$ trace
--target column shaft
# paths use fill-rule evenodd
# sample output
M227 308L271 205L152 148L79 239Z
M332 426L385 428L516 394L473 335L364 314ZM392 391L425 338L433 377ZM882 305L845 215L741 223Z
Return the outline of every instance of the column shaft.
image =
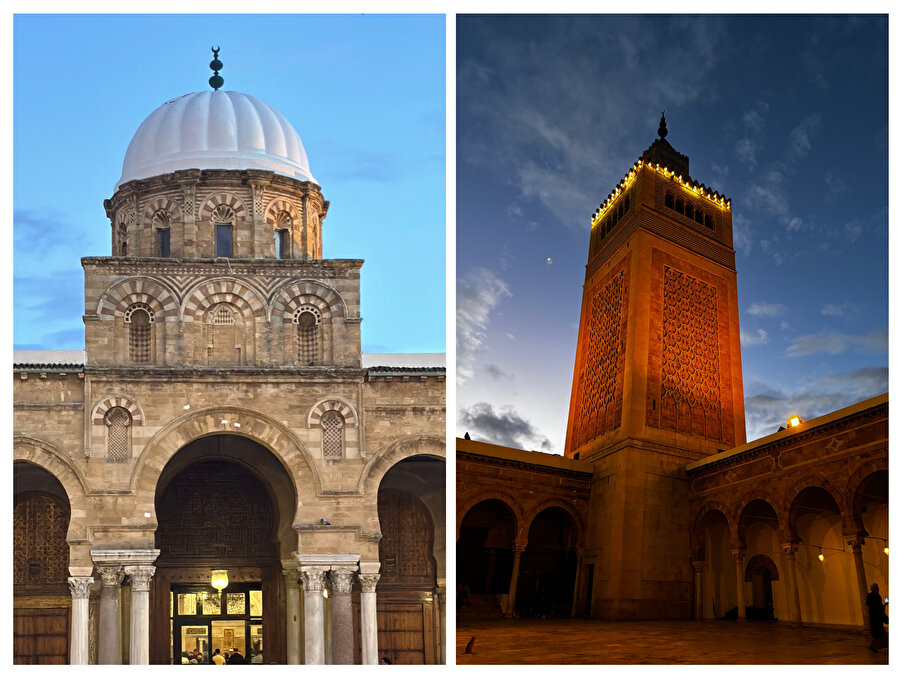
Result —
M862 617L864 627L868 630L870 627L870 622L868 610L866 605L867 587L862 550L864 540L860 539L861 540L849 542L852 548L857 581L858 599L860 603Z
M286 656L288 665L297 665L301 663L301 628L300 605L300 588L298 584L299 574L296 570L284 570L285 586L286 624L286 643L287 651Z
M332 664L354 664L354 641L351 588L356 566L351 567L333 567L331 573L333 594L332 599Z
M136 565L134 566L124 566L124 572L131 578L131 615L129 664L134 665L149 665L149 583L156 569L151 565Z
M300 571L303 580L304 600L305 663L309 665L325 665L325 643L324 608L322 592L324 588L324 578L328 568L321 566L301 566Z
M746 610L744 600L744 580L743 567L742 563L744 556L743 550L738 549L731 551L735 561L735 568L737 587L736 585L737 593L738 621L746 621Z
M72 597L72 623L70 629L70 665L87 665L89 661L89 599L90 587L94 580L90 577L69 577L68 581Z
M703 619L702 588L702 573L704 562L702 561L692 561L694 584L694 610L695 620L699 621Z
M367 665L378 665L377 612L375 590L380 574L360 574L359 577L361 589L360 598L361 624L362 654L362 664Z
M784 554L787 558L790 569L790 574L792 581L792 585L790 603L792 607L792 615L793 620L796 625L801 625L802 621L799 590L799 579L797 571L796 559L797 547L791 544L783 545Z
M507 605L504 614L505 616L510 617L515 615L515 607L517 587L521 555L525 547L517 546L514 549L514 555L513 564L509 588Z
M100 572L102 583L100 597L98 643L98 663L107 665L120 663L119 613L118 602L119 588L123 575L121 567L101 567Z

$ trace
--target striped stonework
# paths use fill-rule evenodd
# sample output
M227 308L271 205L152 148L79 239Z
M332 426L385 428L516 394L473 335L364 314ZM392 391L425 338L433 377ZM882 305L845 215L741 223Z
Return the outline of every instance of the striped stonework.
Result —
M299 210L293 203L283 198L277 198L268 205L265 216L267 224L274 229L280 222L279 216L283 213L287 213L290 217L292 223L297 224L301 222Z
M158 280L145 277L131 277L117 282L108 288L101 296L97 306L97 315L101 320L112 321L120 317L124 318L130 307L138 303L142 303L148 306L153 312L154 322L166 321L170 317L177 316L178 304L175 293Z
M355 410L348 402L335 398L320 401L312 407L308 417L307 423L310 430L309 441L309 449L314 455L330 461L346 458L354 458L360 455L358 420ZM342 445L342 455L338 457L335 450L336 430L334 426L335 414L339 415L343 422L341 445ZM323 426L323 415L327 424Z
M245 214L245 208L241 200L237 197L231 194L225 193L220 193L212 196L208 199L202 208L200 214L201 220L211 220L214 211L219 207L223 205L230 208L236 218L242 218Z
M133 426L143 426L144 422L144 416L142 411L135 400L129 396L118 394L107 396L99 401L92 411L91 422L94 425L104 425L107 412L112 408L117 407L121 407L128 411L131 416Z
M203 281L188 293L182 309L182 318L187 321L201 321L208 310L213 306L220 303L228 303L237 308L246 320L266 317L266 309L264 300L256 290L236 278L223 277L215 279Z
M145 227L159 227L155 218L160 212L164 212L168 217L168 223L173 223L178 222L182 219L181 210L177 203L165 197L159 197L149 202L144 209L143 216Z
M276 317L281 316L285 323L292 323L295 312L303 305L311 305L316 307L321 313L323 319L328 320L334 317L346 317L346 309L343 299L335 290L319 282L311 280L301 280L291 282L274 293L270 307L270 317Z

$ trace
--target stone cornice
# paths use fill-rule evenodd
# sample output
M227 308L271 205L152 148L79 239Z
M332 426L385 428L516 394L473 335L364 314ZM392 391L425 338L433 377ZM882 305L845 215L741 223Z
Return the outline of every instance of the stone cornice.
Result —
M162 275L185 274L240 276L248 276L264 274L272 277L331 278L353 278L353 272L357 273L365 262L361 259L288 260L269 258L201 258L111 257L90 256L81 258L82 267L97 272L106 272L114 274L141 275L158 274Z
M535 473L541 473L564 477L583 482L589 482L592 474L588 471L582 472L546 466L541 464L533 464L528 462L509 459L496 458L480 454L464 452L456 449L456 462L469 461L477 464L508 467Z

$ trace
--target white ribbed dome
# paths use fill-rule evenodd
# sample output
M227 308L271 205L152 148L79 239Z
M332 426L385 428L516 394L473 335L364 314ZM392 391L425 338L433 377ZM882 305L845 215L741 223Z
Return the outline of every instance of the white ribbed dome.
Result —
M185 169L255 169L272 171L302 181L315 181L310 171L307 156L299 136L287 119L271 106L251 96L232 91L206 91L184 95L165 103L144 120L128 146L123 165L122 176L115 188L131 180L151 177Z

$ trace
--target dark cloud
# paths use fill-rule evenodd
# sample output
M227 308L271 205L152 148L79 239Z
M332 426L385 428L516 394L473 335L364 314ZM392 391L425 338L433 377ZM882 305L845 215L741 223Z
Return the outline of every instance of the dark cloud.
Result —
M456 310L457 352L457 382L462 383L473 377L476 368L475 363L476 356L481 350L485 337L485 332L492 311L503 298L511 294L505 281L489 270L482 268L476 268L457 280L457 306Z
M497 380L504 380L508 381L513 379L512 375L495 364L489 363L483 367L484 372L494 379Z
M755 381L745 381L745 411L748 441L776 432L780 426L784 426L789 415L798 414L804 420L812 419L888 391L888 367L870 367L844 373L834 373L807 379L801 383L798 389L792 392L777 389L766 383Z
M553 452L553 447L549 440L544 436L527 420L519 415L511 405L496 411L490 403L478 402L471 406L460 410L458 416L460 433L468 432L472 439L504 446L547 452Z

